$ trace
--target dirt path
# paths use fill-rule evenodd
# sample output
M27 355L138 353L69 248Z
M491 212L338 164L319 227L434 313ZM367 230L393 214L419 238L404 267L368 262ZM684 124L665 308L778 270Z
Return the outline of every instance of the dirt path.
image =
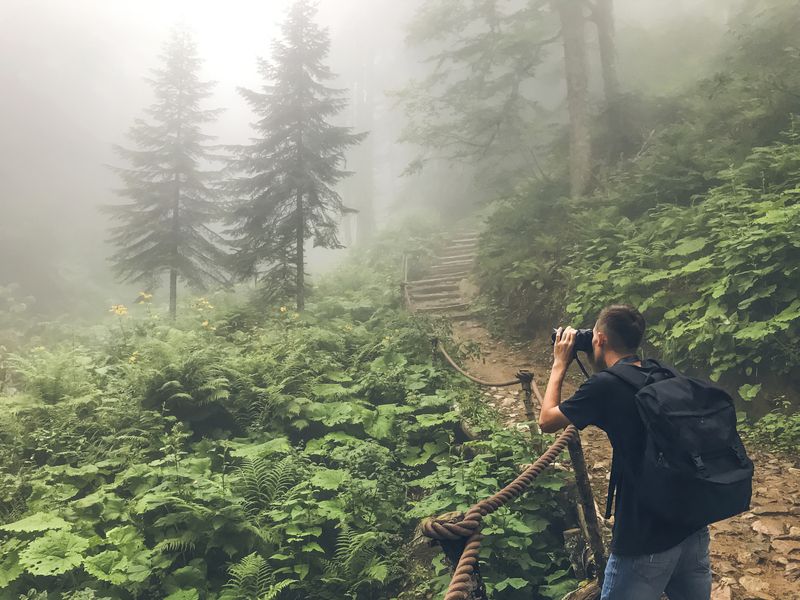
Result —
M750 453L756 464L752 510L739 516L711 526L711 555L714 578L713 600L800 600L800 464L750 447ZM529 344L513 346L492 338L477 320L453 321L454 338L460 342L475 342L481 346L481 358L467 361L468 370L481 378L498 381L512 379L519 369L532 370L543 394L552 360L549 339L535 340ZM611 450L605 434L597 428L589 427L581 433L594 493L599 506L604 506L610 464ZM486 397L505 417L510 424L526 420L517 387L485 390ZM576 366L572 366L564 388L564 399L579 385L582 376Z

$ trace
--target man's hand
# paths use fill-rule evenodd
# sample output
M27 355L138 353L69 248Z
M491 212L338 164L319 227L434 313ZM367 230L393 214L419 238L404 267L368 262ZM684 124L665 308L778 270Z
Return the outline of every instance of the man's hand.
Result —
M574 347L576 330L570 327L564 328L559 327L556 333L556 339L553 350L554 356L553 366L543 400L539 417L540 430L545 433L552 433L569 425L569 421L559 408L562 384L569 365L574 357Z
M571 363L574 358L574 349L576 330L571 327L562 328L558 327L556 334L556 340L553 349L554 359L553 366L566 369Z

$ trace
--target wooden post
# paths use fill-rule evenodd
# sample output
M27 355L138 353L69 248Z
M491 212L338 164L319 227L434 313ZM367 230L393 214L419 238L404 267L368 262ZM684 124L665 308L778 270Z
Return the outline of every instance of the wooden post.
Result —
M526 370L522 370L517 373L523 392L523 402L533 444L534 449L540 454L544 451L543 440L538 425L537 420L532 401L532 391L533 373Z
M593 553L597 570L597 578L602 586L606 564L605 549L596 510L581 442L578 435L574 440L568 443L568 449L576 480L579 504L579 509L583 514L585 520L589 546ZM543 402L541 394L536 384L532 381L532 387L540 404Z
M589 545L592 550L597 568L597 576L599 583L603 582L606 564L605 551L592 493L580 437L579 436L568 443L568 449L575 475L579 499L586 523Z

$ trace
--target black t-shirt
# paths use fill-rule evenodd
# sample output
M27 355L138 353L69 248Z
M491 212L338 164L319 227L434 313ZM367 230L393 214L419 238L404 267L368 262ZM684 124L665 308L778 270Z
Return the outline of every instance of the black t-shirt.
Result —
M611 551L619 555L638 555L662 552L680 543L693 532L657 517L639 503L635 492L636 478L631 475L631 468L635 469L636 458L641 456L644 450L645 430L636 408L634 397L636 389L610 373L601 370L581 385L574 395L560 404L561 412L580 430L589 425L595 425L607 433L619 465L625 464L631 467L623 470L619 468L621 480L615 496L614 523ZM642 367L630 365L644 373L648 373L654 366L645 361Z

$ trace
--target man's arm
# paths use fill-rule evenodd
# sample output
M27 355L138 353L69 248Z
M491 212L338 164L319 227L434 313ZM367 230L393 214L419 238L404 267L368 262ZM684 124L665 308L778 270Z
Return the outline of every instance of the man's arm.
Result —
M539 417L539 425L542 432L547 433L553 433L571 424L570 420L563 414L559 407L561 399L561 390L567 370L574 356L573 351L576 330L568 326L565 330L558 329L556 335L556 341L554 345L554 360Z

